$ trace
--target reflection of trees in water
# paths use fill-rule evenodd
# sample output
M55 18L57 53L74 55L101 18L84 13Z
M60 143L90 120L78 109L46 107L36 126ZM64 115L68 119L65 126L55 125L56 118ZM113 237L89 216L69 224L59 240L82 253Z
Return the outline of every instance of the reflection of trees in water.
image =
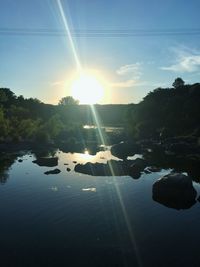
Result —
M8 175L7 170L3 170L5 171L0 171L0 184L5 184L8 178L9 178L9 173Z
M11 166L15 161L17 157L17 155L11 154L0 154L0 184L5 184L7 180L9 177L9 172L8 174L9 169Z
M157 153L152 153L144 156L145 159L147 159L148 164L151 165L164 169L172 169L176 172L187 172L195 182L200 183L200 159L194 157L189 155L184 155L180 156L174 155L167 155L163 153L155 154Z
M57 151L57 149L35 149L37 150L33 150L32 153L34 154L35 158L46 157L54 157Z
M71 143L69 142L60 144L59 146L59 150L66 153L70 152L71 153L85 153L87 150L90 155L94 155L98 152L102 150L102 148L100 148L99 144L95 142L88 142L82 141L84 142L79 142Z

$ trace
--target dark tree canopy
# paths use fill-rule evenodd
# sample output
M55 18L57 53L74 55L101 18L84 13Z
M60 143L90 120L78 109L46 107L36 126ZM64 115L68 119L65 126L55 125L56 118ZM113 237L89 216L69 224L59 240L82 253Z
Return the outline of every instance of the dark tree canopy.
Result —
M58 104L61 105L78 105L79 104L79 100L74 99L72 96L65 96L67 97L63 97L62 100L61 98Z
M198 134L199 125L200 119L200 85L199 83L188 85L184 85L184 81L180 78L177 78L173 84L174 88L159 88L147 94L141 102L133 107L130 111L127 118L128 120L128 125L133 136L140 138L156 138L160 136L160 134L167 136L171 136L188 135Z
M182 87L186 84L185 83L182 78L178 77L179 78L176 78L172 85L175 89Z
M16 97L14 93L8 88L0 88L0 103L3 104L7 103L8 104L12 104L13 102L14 100L15 102Z

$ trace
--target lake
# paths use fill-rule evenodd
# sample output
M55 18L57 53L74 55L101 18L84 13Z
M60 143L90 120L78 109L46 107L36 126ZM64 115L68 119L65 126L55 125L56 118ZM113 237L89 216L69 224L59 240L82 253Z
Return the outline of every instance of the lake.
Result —
M13 155L11 160L4 160L5 170L1 173L0 196L0 223L1 235L0 239L1 267L12 266L98 266L137 266L141 267L158 266L200 266L199 244L200 240L199 224L200 220L200 204L198 200L191 208L178 210L166 207L152 199L152 185L159 178L171 171L163 169L159 172L147 174L143 173L139 179L134 179L129 176L117 176L103 177L84 175L73 171L76 162L81 163L90 162L106 162L106 159L114 159L109 150L99 152L93 156L86 153L64 153L56 150L55 155L59 158L57 168L62 171L56 175L47 175L43 173L55 167L41 167L31 161L36 160L36 154L26 151ZM199 196L200 189L199 184L193 182ZM65 169L70 167L71 171Z

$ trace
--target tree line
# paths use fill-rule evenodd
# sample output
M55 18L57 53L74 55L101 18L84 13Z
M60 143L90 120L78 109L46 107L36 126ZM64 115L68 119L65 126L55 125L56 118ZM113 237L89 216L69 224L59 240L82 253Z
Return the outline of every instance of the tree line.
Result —
M9 88L0 88L0 142L24 141L45 142L60 140L68 140L71 138L79 139L84 136L83 124L99 124L103 126L124 126L130 138L141 139L147 139L164 138L185 135L191 135L200 136L200 128L199 124L200 120L200 83L190 84L185 84L181 78L177 78L171 88L158 88L148 93L139 104L119 105L96 105L92 108L88 105L79 105L77 100L70 96L62 98L57 105L45 104L34 98L27 99L22 96L16 96Z
M75 132L75 128L80 126L74 123L70 118L70 116L66 113L61 114L60 110L56 106L45 104L37 99L33 98L26 99L22 96L16 96L10 89L6 88L0 88L0 142L23 141L28 141L47 142L54 139L59 138L59 135L70 135L70 130Z
M124 124L124 120L127 109L127 105L96 105L92 108L88 105L79 105L79 101L70 96L64 97L59 101L58 105L45 104L35 98L30 98L26 99L22 95L18 96L8 88L0 88L0 142L12 142L23 141L40 142L63 141L82 138L85 134L83 127L84 124L97 124L97 122L103 126L108 125L119 126Z
M138 139L152 138L151 139L165 138L177 136L200 136L200 83L190 84L186 84L181 78L177 78L170 88L158 88L146 95L140 103L129 109L127 113L127 128L131 136Z

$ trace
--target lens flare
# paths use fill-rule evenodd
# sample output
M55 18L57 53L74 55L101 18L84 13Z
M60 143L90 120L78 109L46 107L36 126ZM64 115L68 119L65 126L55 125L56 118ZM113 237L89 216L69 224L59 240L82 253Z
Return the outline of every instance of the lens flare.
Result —
M121 211L123 215L124 219L129 235L130 240L132 244L132 246L136 254L137 259L138 263L139 266L142 267L142 263L140 255L135 238L134 232L131 225L122 196L119 186L116 180L114 171L111 163L108 160L109 167L113 176L114 176L113 179L116 191L119 201L121 207ZM61 0L57 0L58 5L61 17L63 21L64 26L66 30L67 36L68 36L72 51L76 64L77 70L80 76L84 73L77 53L72 36L70 30L69 25L64 12L61 2ZM100 119L99 121L98 115L95 109L95 106L91 105L92 112L99 134L99 138L102 144L105 145L106 143L106 137L101 128ZM90 80L86 82L83 81L89 79L87 78L81 78L84 85L84 82L85 83L85 85L90 84L89 88L91 84L93 84L93 88L96 82ZM89 157L90 156L86 154L81 154L85 157ZM78 84L82 83L79 80ZM79 84L78 86L80 89Z

